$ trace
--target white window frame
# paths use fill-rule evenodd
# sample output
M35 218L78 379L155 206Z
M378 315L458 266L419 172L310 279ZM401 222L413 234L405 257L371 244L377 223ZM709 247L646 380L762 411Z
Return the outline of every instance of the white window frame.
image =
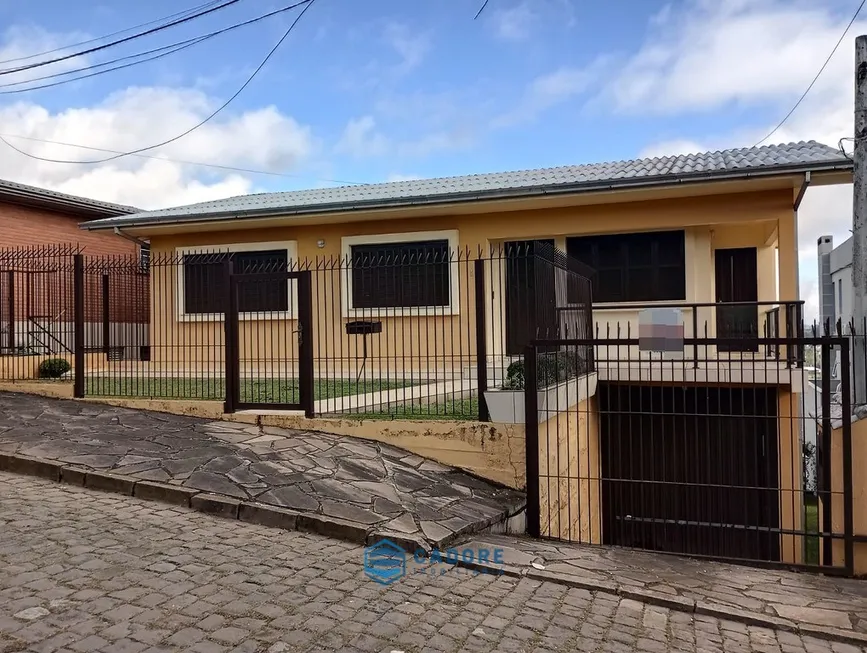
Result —
M457 260L459 238L457 229L434 231L363 235L343 237L341 243L343 260L347 262L341 281L341 305L343 317L348 318L377 316L404 317L458 315L460 311L459 284L459 264ZM391 243L409 243L432 240L448 240L449 255L454 258L449 265L449 304L445 306L358 308L353 307L352 266L352 246Z
M215 322L224 320L224 313L186 313L185 308L185 280L184 259L185 255L280 250L286 249L288 268L292 269L293 262L297 260L297 241L273 241L269 242L236 243L207 246L178 247L175 251L178 263L176 274L176 313L180 322ZM238 320L290 320L297 319L298 311L298 298L297 279L287 279L289 298L289 311L245 312L238 314Z

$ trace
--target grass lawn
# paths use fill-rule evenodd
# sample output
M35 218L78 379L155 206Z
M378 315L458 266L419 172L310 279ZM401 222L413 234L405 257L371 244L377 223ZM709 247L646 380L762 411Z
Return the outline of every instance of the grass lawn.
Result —
M86 396L208 400L223 401L225 397L225 384L223 378L197 378L111 377L87 377ZM242 380L240 391L241 403L297 403L299 386L296 379ZM314 383L314 400L375 392L410 386L415 383L395 380L357 381L347 379L316 379Z
M805 497L805 531L809 533L819 533L818 514L818 501L817 497ZM819 565L819 536L807 536L805 539L805 564Z
M421 403L396 405L370 412L339 413L333 416L348 419L405 420L478 420L478 397L466 398L441 399L434 403Z

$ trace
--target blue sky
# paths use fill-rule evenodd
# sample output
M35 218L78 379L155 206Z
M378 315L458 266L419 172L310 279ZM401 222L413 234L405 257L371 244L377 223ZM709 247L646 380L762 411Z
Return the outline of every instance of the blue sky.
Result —
M0 177L149 208L250 192L330 185L332 180L363 182L541 167L753 145L787 112L827 56L858 4L853 0L622 0L614 3L583 0L491 0L479 20L472 20L481 1L317 0L261 74L227 110L206 127L152 155L272 171L285 176L246 174L134 157L102 165L74 165L37 162L5 149L0 157ZM79 82L25 93L0 95L0 132L22 150L53 158L88 160L99 152L24 140L20 136L120 150L146 146L186 130L235 92L296 15L297 10L219 37L161 60ZM43 0L29 4L0 0L0 60L20 57L112 32L186 9L194 4L156 0L146 3ZM853 36L867 31L867 23L860 19L807 100L770 142L813 138L831 144L851 134ZM815 241L820 232L832 233L838 242L847 236L851 188L810 191L801 216L801 255L805 297L815 293ZM242 0L236 5L199 20L85 59L87 65L192 37L288 4L269 0ZM83 63L73 60L1 79L7 83L68 70Z

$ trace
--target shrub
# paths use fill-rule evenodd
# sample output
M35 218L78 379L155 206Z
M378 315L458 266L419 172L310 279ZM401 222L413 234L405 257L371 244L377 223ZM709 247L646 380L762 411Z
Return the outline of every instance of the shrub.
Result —
M66 359L60 358L45 359L39 366L38 371L39 378L59 378L71 370L71 365Z
M577 376L582 367L583 360L578 351L558 351L549 353L540 353L537 359L537 387L543 388ZM523 390L525 386L525 375L524 362L522 360L511 363L507 369L503 388L509 390Z

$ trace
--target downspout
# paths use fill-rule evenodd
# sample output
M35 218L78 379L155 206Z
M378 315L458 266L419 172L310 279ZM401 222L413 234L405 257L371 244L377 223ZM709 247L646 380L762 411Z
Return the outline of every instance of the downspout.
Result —
M802 201L807 189L811 183L811 173L809 171L805 173L803 181L801 185L797 196L796 197L793 208L796 213L798 211Z
M114 227L113 231L115 235L122 237L133 242L137 244L141 247L149 247L149 242L140 239L124 232L118 227Z

